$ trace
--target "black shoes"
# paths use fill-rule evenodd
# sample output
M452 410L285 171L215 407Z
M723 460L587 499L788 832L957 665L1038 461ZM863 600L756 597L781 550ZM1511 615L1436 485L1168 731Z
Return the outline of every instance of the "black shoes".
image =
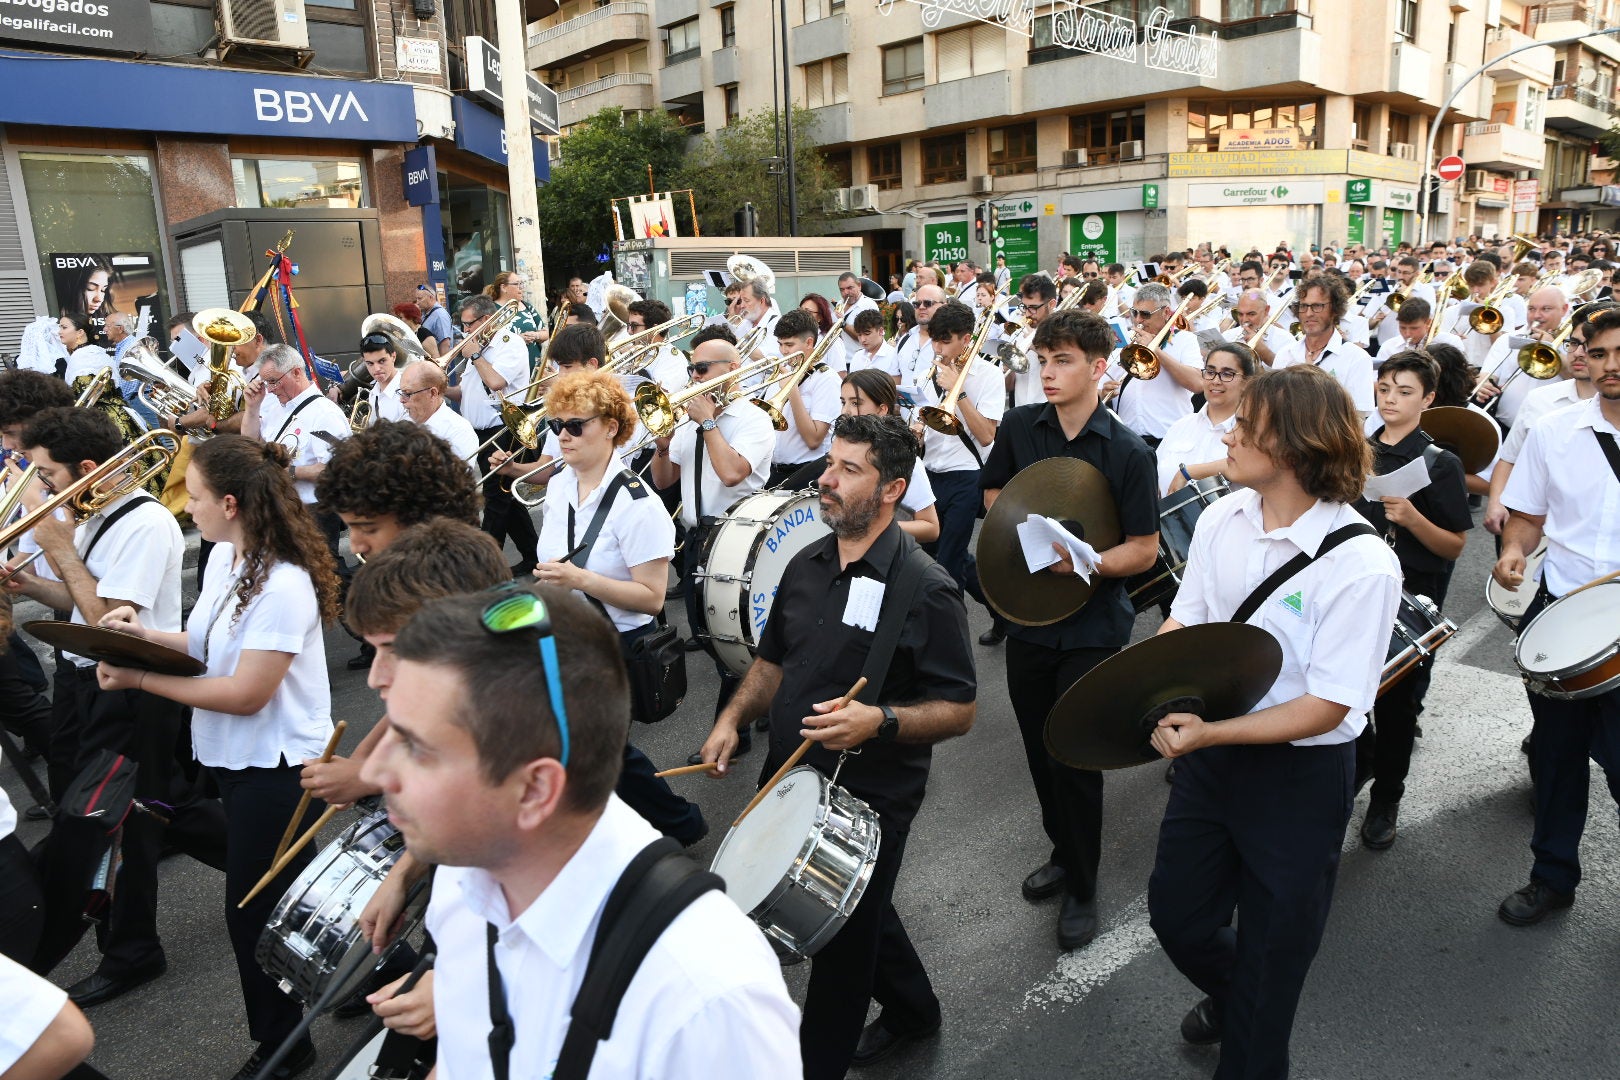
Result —
M931 1027L907 1034L898 1034L890 1031L884 1026L881 1016L864 1028L851 1061L851 1067L864 1067L886 1058L905 1045L933 1037L940 1029L940 1022L936 1020Z
M1222 1019L1216 1006L1211 998L1205 997L1184 1016L1180 1026L1181 1035L1185 1042L1195 1045L1209 1045L1220 1042L1222 1038Z
M1096 935L1098 926L1095 899L1083 900L1066 893L1063 899L1057 926L1057 942L1062 951L1069 952L1089 945Z
M537 564L533 562L521 562L513 565L509 568L514 579L527 583L532 577Z
M1007 636L1005 625L998 618L989 629L978 637L978 643L982 646L990 647L1001 644Z
M700 652L704 650L704 645L701 639L694 635L684 640L683 647L686 652Z
M160 960L156 965L117 977L112 977L96 972L69 987L67 991L70 1000L79 1008L87 1008L110 1001L164 975L167 961Z
M315 1062L317 1054L313 1041L307 1037L299 1044L295 1045L272 1072L262 1073L263 1064L274 1054L276 1047L262 1042L231 1080L288 1080L310 1068Z
M35 804L25 809L24 818L30 821L44 821L49 820L55 815L56 807L42 804Z
M748 753L751 749L752 742L751 725L745 725L739 732L739 741L731 756L731 760L734 761ZM688 765L697 765L703 762L701 748L689 755L687 761Z
M1049 862L1027 876L1022 883L1022 894L1027 901L1034 903L1054 896L1061 888L1066 876L1065 870Z
M1371 850L1380 851L1388 849L1395 841L1397 834L1397 826L1399 802L1372 802L1368 808L1360 832L1362 843Z
M371 667L376 654L376 648L369 643L362 642L359 652L356 656L349 659L346 663L346 668L351 671L367 670Z
M1532 879L1528 885L1507 897L1499 906L1498 915L1505 922L1514 926L1529 926L1540 922L1553 911L1568 908L1573 904L1574 894L1556 891L1542 881Z

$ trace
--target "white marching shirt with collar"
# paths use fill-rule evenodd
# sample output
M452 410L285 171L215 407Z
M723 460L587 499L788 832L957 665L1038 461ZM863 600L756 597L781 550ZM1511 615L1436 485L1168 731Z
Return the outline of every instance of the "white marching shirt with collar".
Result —
M502 423L497 405L499 397L513 395L527 386L530 378L529 352L520 335L508 330L497 335L483 351L481 358L491 365L506 381L506 386L494 395L486 389L472 359L462 369L460 384L462 388L461 413L476 430L486 430Z
M1620 441L1620 430L1603 417L1599 398L1595 397L1541 418L1530 432L1501 498L1509 509L1545 518L1546 557L1542 566L1542 579L1553 596L1560 596L1603 575L1620 570L1620 484L1603 453L1595 433L1607 433Z
M1207 406L1178 420L1169 430L1156 450L1158 473L1159 494L1161 498L1167 495L1170 484L1182 465L1195 465L1224 459L1226 455L1224 436L1233 429L1236 414L1218 425L1209 420Z
M291 464L295 467L327 463L335 452L335 444L315 433L320 432L339 440L349 437L351 430L347 416L340 406L327 399L313 383L283 406L273 395L267 393L260 407L260 435L264 442L280 442L291 450ZM316 503L315 481L299 479L294 483L300 499L306 506Z
M1335 377L1351 396L1355 409L1365 415L1374 411L1376 407L1374 394L1375 378L1372 358L1366 351L1348 342L1335 330L1315 363L1319 367ZM1293 343L1276 358L1272 367L1279 369L1296 364L1308 363L1306 341L1302 338Z
M704 517L716 518L724 515L735 502L766 488L777 434L765 411L738 400L716 417L719 433L726 443L745 458L751 466L750 474L737 485L725 486L715 472L709 447L705 445L701 467L701 509ZM698 423L690 422L681 425L672 437L669 448L670 460L681 469L682 521L689 527L698 526L694 463L697 441L704 436Z
M1522 374L1517 360L1519 349L1512 344L1514 337L1504 333L1495 341L1480 367L1483 375L1489 375L1502 390L1499 401L1493 411L1498 421L1510 427L1516 425L1520 407L1532 390L1543 383Z
M982 460L988 459L995 443L982 445L974 438L958 407L956 414L966 437L973 440L980 458L976 460L959 435L946 435L925 425L923 457L928 471L939 473L980 469ZM1000 368L981 359L975 359L968 373L963 394L986 419L998 423L1005 412L1006 398L1004 379ZM917 387L916 400L919 406L938 404L951 387L940 380L940 390L936 392L933 380ZM928 372L924 370L918 373L919 377L927 376Z
M479 444L475 429L464 417L454 411L447 402L441 401L438 407L421 426L449 444L453 453L475 471L477 464L475 457Z
M7 1019L0 1027L0 1074L6 1074L37 1042L67 1003L67 993L4 955L0 953L0 1013Z
M1110 356L1106 377L1123 385L1110 404L1112 408L1131 429L1141 435L1160 439L1176 421L1192 412L1192 393L1162 369L1154 379L1132 379L1125 384L1126 371L1120 363L1121 350L1116 349ZM1195 372L1203 367L1197 337L1190 332L1174 331L1158 351Z
M1516 463L1533 425L1541 418L1580 402L1577 381L1559 378L1556 382L1538 384L1527 394L1519 408L1515 423L1504 439L1498 455L1500 460Z
M1283 649L1282 669L1275 683L1251 712L1256 712L1308 694L1349 708L1334 731L1292 742L1296 745L1326 745L1352 741L1363 731L1375 700L1391 632L1400 601L1401 572L1393 551L1376 534L1352 537L1306 567L1264 599L1248 622L1269 631ZM1228 620L1253 590L1273 572L1301 552L1315 553L1330 532L1364 519L1349 505L1319 500L1291 525L1265 532L1259 493L1240 489L1204 510L1193 536L1185 577L1172 606L1171 617L1186 626Z
M582 982L608 893L632 858L659 835L614 795L587 838L542 894L523 912L512 914L499 884L483 869L440 866L425 921L440 951L432 989L439 1036L438 1080L483 1080L493 1076L487 1039L490 1028L487 925L500 932L494 952L517 1037L511 1052L511 1077L537 1079L552 1075L568 1028L570 1010ZM779 963L760 932L723 892L701 895L660 935L626 989L610 1038L597 1045L591 1076L680 1080L792 1080L802 1075L798 1029L799 1015L783 984Z
M402 402L396 392L401 388L400 368L396 368L393 379L386 384L374 384L368 392L370 396L373 420L400 421L409 419Z
M1274 324L1267 328L1263 343L1273 353L1273 362L1287 348L1294 343L1295 338L1283 328ZM1234 326L1223 333L1227 341L1243 344L1247 346L1254 333L1243 326Z
M144 627L171 633L181 630L181 582L185 542L176 520L161 503L141 492L132 492L109 503L104 510L77 527L75 544L82 557L91 537L100 536L86 563L87 572L97 580L96 595L102 599L120 599L133 603ZM107 527L109 517L134 499L151 502L152 506L137 506ZM63 650L66 657L78 668L94 667L95 661ZM76 605L72 610L71 621L83 625L87 622Z
M839 350L828 350L834 352L833 361L842 359L846 367L856 358L856 354L865 352L859 343L853 340L843 331L843 327L853 328L853 322L857 314L866 310L881 311L877 301L862 294L842 315L839 321L840 325L835 327L833 331L839 334Z
M831 442L831 426L841 413L841 382L839 376L831 371L809 373L800 385L799 392L805 408L812 420L829 425L819 446L811 447L804 441L795 422L791 401L783 405L782 412L787 421L787 428L776 433L776 443L773 460L779 463L802 463L826 452ZM775 386L764 391L766 396L774 392Z

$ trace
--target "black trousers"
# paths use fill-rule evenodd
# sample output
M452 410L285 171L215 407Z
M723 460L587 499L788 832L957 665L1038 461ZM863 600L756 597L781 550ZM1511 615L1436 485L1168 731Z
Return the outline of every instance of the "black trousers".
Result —
M258 939L273 909L292 882L315 857L315 844L307 845L278 878L241 910L236 905L271 867L276 846L301 797L298 765L273 768L212 769L225 810L227 834L225 921L237 965L251 1038L257 1043L279 1044L301 1020L303 1009L297 1000L282 992L274 980L257 963L255 955ZM314 799L298 829L305 829L325 807Z
M1069 893L1082 901L1094 898L1100 861L1104 780L1102 772L1072 768L1054 759L1045 748L1044 733L1045 720L1060 696L1085 674L1119 649L1105 648L1058 650L1011 638L1006 647L1007 682L1041 812L1043 828L1052 845L1050 861L1065 871L1065 885Z
M45 916L44 901L37 873L27 848L14 833L0 840L0 954L25 967L29 966L34 958Z
M1432 657L1421 662L1377 700L1369 723L1356 741L1357 791L1370 779L1373 784L1370 797L1373 802L1386 803L1398 802L1404 794L1417 722L1432 674ZM1407 572L1403 576L1403 586L1410 593L1429 597L1442 611L1449 575L1442 573Z
M537 562L538 535L528 508L517 502L510 492L510 480L500 476L493 476L484 483L482 490L484 501L482 529L503 546L509 537L518 552L520 564L532 565ZM512 450L510 433L481 450L478 457L478 472L482 474L488 472L491 455L495 449ZM502 425L476 431L480 444L506 429Z
M689 626L694 636L707 624L702 615L702 584L692 579L692 573L701 563L705 548L713 532L713 524L706 523L688 530L685 545L682 550L682 576L684 580L683 598ZM718 717L741 684L741 677L732 674L717 658L713 661L720 685L713 716Z
M972 533L984 500L979 485L980 469L973 469L946 472L927 471L927 477L935 495L935 509L940 522L940 534L935 542L921 546L951 574L961 588L969 590L978 600L976 567L973 554L969 549Z
M674 792L667 780L655 776L656 769L648 757L627 739L624 752L621 773L614 792L657 830L685 846L695 843L704 833L704 820L699 806ZM657 623L650 623L645 626L619 633L621 652L628 658L628 650L634 642L652 632Z
M51 703L44 693L48 684L36 654L15 630L0 653L0 712L5 728L19 739L28 751L43 755L48 752L51 732Z
M842 929L813 957L800 1028L804 1080L840 1080L848 1070L872 999L882 1008L881 1022L892 1031L905 1034L928 1030L940 1022L940 1004L923 965L893 905L892 898L910 828L882 818L880 851L864 894Z
M1288 1076L1290 1035L1298 1000L1325 927L1353 796L1354 749L1348 742L1331 746L1211 746L1178 759L1148 892L1150 922L1172 963L1214 1003L1224 1022L1221 1055L1215 1078L1267 1080Z
M1530 876L1563 893L1574 893L1582 878L1579 848L1589 810L1590 762L1595 760L1604 772L1610 793L1620 805L1620 688L1595 697L1578 700L1560 700L1527 691L1533 718L1530 763L1534 789L1535 819L1531 845L1534 861ZM1527 625L1551 600L1543 588L1527 608L1521 626Z

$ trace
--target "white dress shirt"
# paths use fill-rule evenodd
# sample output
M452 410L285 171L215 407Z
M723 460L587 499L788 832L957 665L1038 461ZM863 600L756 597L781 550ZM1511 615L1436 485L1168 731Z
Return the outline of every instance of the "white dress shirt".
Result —
M1292 741L1294 745L1326 745L1347 742L1359 736L1376 696L1402 591L1400 568L1393 551L1375 534L1351 538L1304 568L1263 600L1248 622L1267 630L1280 644L1284 659L1279 677L1252 711L1259 711L1308 694L1349 708L1339 726L1325 734ZM1266 532L1259 493L1252 490L1238 490L1205 508L1195 528L1184 579L1173 603L1170 616L1186 626L1228 620L1248 596L1269 575L1300 552L1317 552L1327 533L1364 519L1349 505L1319 501L1291 525Z
M195 756L201 764L221 769L270 768L320 756L331 731L330 696L322 625L314 586L306 571L290 563L271 563L264 584L238 616L236 587L247 562L233 568L234 546L224 542L213 547L202 587L187 626L189 654L207 663L205 678L234 675L243 650L290 653L291 665L266 707L251 716L239 716L198 708L193 712L192 737Z
M1610 467L1594 434L1602 431L1620 439L1620 430L1601 415L1600 399L1595 397L1541 418L1530 431L1503 494L1503 503L1510 509L1545 518L1546 555L1541 576L1551 594L1560 596L1598 577L1620 569L1620 484Z
M983 460L988 459L994 444L982 445L973 436L958 407L955 414L961 422L963 431L978 449L978 459L970 452L960 436L944 434L924 425L924 462L928 471L939 473L981 469ZM981 359L975 359L968 372L963 394L986 419L998 424L1005 411L1006 393L1001 369ZM918 405L938 405L943 395L935 390L933 379L916 388ZM941 383L941 390L947 395L952 387Z
M641 373L647 378L661 386L666 392L673 393L685 388L691 382L687 367L687 357L672 345L666 343L661 346L650 363L643 368Z
M260 406L260 435L264 442L279 442L291 449L291 464L295 467L327 463L335 452L335 445L315 433L322 432L340 439L346 438L352 433L347 417L341 407L320 393L316 385L312 384L284 405L271 394L266 394ZM295 480L295 487L302 502L312 506L316 501L314 480Z
M900 505L915 514L935 504L936 499L922 459L918 458L914 465L909 481L900 501Z
M715 471L709 447L705 444L701 469L701 489L694 487L698 479L695 455L698 439L704 435L697 423L682 424L672 437L669 450L671 462L681 468L682 520L689 528L698 525L696 490L701 490L701 516L715 518L722 517L735 502L766 488L777 434L768 416L763 410L744 401L737 401L716 417L720 435L727 444L746 459L751 467L751 473L736 485L724 485Z
M862 295L843 313L839 320L840 325L833 329L839 334L839 348L833 351L835 361L841 358L846 367L864 350L858 342L845 333L843 328L853 328L854 319L860 312L869 310L880 311L878 303L870 297Z
M791 402L784 404L782 411L787 423L787 428L776 433L776 443L773 460L778 463L803 463L824 454L830 445L832 424L841 413L841 382L839 376L830 371L808 373L798 388L804 405L812 420L827 424L828 428L819 445L811 447L803 439L794 420Z
M1375 381L1372 358L1365 350L1346 342L1336 330L1314 363L1337 379L1350 394L1355 408L1365 416L1376 408L1374 394ZM1277 369L1308 362L1305 340L1301 338L1278 355L1272 366Z
M1272 353L1274 362L1277 357L1296 340L1286 329L1275 324L1267 328L1263 343ZM1253 332L1242 326L1234 326L1223 333L1226 340L1247 345L1250 339L1254 336Z
M1182 465L1195 465L1225 459L1226 448L1222 437L1234 427L1236 415L1217 425L1209 420L1207 406L1180 419L1168 430L1156 451L1159 492L1161 499L1169 494L1169 486Z
M396 367L393 379L386 384L374 384L369 391L373 420L402 421L409 419L402 402L397 393L401 386L400 369Z
M1176 421L1192 412L1191 393L1162 369L1153 380L1132 379L1125 384L1126 371L1120 362L1121 350L1116 349L1111 355L1106 377L1123 384L1110 405L1128 427L1142 436L1161 438ZM1158 351L1195 372L1202 369L1203 361L1196 336L1190 332L1174 331Z
M898 354L895 347L884 341L875 354L869 353L863 348L858 348L847 354L845 371L853 372L870 368L876 368L898 379L901 371Z
M1567 378L1554 381L1537 384L1521 403L1516 422L1504 439L1498 459L1516 463L1533 424L1542 417L1579 402L1578 383Z
M5 1018L5 1023L0 1025L0 1074L6 1074L31 1049L62 1010L68 1000L66 992L4 955L0 955L0 1012ZM796 1036L792 1041L797 1046Z
M675 528L665 505L644 482L637 480L640 497L628 489L618 491L584 564L576 564L614 580L630 581L632 568L674 554ZM539 561L556 561L584 540L608 486L627 466L615 451L599 484L583 502L579 501L578 474L571 468L560 470L546 488L544 515L537 546ZM618 631L628 631L652 622L655 616L602 603ZM574 525L572 542L569 533L569 517L572 509Z
M454 454L468 464L470 468L476 469L476 453L480 442L472 425L462 416L449 407L448 403L441 401L438 407L421 426L449 444Z
M1493 377L1498 386L1502 387L1501 399L1493 411L1500 422L1510 427L1516 424L1519 409L1532 390L1544 383L1522 373L1517 360L1519 349L1511 344L1514 339L1511 335L1503 334L1495 342L1481 365L1481 372Z
M915 328L903 339L897 349L897 359L899 370L899 384L902 389L916 387L918 379L924 377L934 361L934 353L931 340L922 333L922 327Z
M439 1036L437 1074L440 1080L484 1080L494 1075L487 1038L490 1027L487 926L500 931L494 954L517 1037L510 1056L510 1076L535 1080L552 1075L569 1023L569 1012L582 983L608 894L630 860L658 834L614 795L587 838L540 896L514 918L499 885L484 869L440 866L425 921L440 951L432 989ZM664 930L627 987L610 1038L596 1046L592 1077L679 1080L792 1080L802 1076L797 1009L786 992L778 962L759 931L722 892L701 895Z
M1034 332L1014 336L1013 340L1015 347L1021 346L1028 363L1027 369L1022 373L1014 372L1012 391L1014 407L1030 404L1044 402L1045 396L1041 380L1039 357L1033 346Z
M483 351L482 356L508 384L495 395L486 389L473 362L469 360L461 375L461 413L476 430L486 430L502 423L498 408L498 397L513 395L527 386L530 378L529 352L526 344L518 333L508 330L500 333Z
M143 626L168 633L180 632L182 571L185 543L175 517L159 501L134 491L108 504L104 510L77 527L74 544L82 556L92 537L101 534L85 563L88 573L97 580L96 597L103 599L124 599L134 604ZM110 515L133 500L144 500L152 505L137 505L109 527L105 525ZM78 668L93 667L96 661L63 650L66 657ZM87 624L76 604L70 618L73 623Z

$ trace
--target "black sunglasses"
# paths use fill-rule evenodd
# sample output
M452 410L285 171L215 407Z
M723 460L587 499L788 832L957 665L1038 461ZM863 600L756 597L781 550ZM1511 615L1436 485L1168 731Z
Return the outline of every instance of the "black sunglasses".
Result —
M599 418L600 414L582 418L573 418L565 420L554 418L547 418L546 425L554 435L559 435L565 432L571 437L578 438L582 436L585 426L589 423Z
M715 366L730 363L727 361L710 361L708 362L702 362L692 363L687 366L688 373L694 375L706 375L711 368Z
M361 343L363 350L369 350L389 347L393 344L391 338L384 334L378 333L373 333L365 336Z

